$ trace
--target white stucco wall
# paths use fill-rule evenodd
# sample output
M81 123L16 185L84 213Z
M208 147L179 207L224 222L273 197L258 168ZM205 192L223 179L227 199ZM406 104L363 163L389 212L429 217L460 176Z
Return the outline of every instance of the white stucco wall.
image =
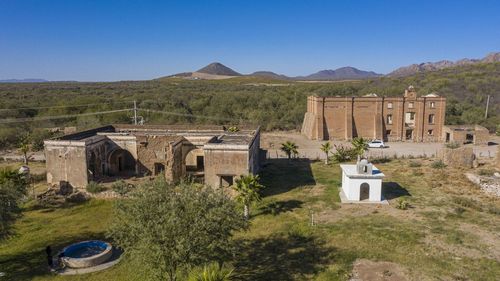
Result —
M369 186L369 201L382 201L382 179L356 178L351 178L345 175L343 171L342 178L342 189L348 200L359 201L360 197L360 187L363 183L367 183Z

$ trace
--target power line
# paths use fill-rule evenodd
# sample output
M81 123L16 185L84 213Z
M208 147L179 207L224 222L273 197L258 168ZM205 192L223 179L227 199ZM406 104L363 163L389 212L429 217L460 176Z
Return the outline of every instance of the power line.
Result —
M114 110L98 112L93 112L77 114L73 114L54 116L47 116L28 118L16 118L4 119L0 119L0 124L16 123L25 122L41 121L57 119L61 119L77 117L84 116L101 115L120 112L132 111L134 109L121 109L117 110Z
M178 116L187 117L191 117L205 119L217 120L226 121L238 121L236 122L243 121L250 122L249 120L241 119L229 118L219 117L215 117L203 115L186 114L163 111L147 109L138 108L137 110L146 111L144 112L158 113L162 114Z
M65 108L82 107L86 107L99 105L103 105L104 103L105 102L101 103L86 104L74 105L54 106L33 107L9 108L1 108L0 111L13 111L27 109L42 109L61 108ZM126 101L122 102L113 102L113 104L118 104L131 103L134 101Z

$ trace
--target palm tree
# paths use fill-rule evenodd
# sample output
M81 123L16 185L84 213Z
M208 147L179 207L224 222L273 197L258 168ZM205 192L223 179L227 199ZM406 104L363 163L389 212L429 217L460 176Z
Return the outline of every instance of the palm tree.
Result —
M295 157L298 153L298 147L295 143L290 141L286 141L285 143L282 143L281 148L282 151L286 153L289 160L291 159L291 157L292 153Z
M244 175L240 176L240 178L236 180L236 185L233 185L233 189L239 194L235 197L237 201L243 204L244 208L244 215L245 219L249 219L249 207L253 202L260 201L260 197L259 190L265 187L259 183L260 179L258 175L247 174L249 175Z
M362 138L355 137L351 142L352 146L353 144L354 149L358 155L363 155L366 150L368 150L368 144L367 140L366 140L361 137Z
M321 149L325 154L326 155L325 164L328 165L328 160L329 154L332 148L331 144L329 143L331 142L327 142L321 145Z

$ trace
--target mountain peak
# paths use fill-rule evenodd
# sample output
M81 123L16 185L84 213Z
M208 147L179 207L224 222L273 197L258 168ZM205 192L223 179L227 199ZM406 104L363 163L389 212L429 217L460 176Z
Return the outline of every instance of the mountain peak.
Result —
M308 80L334 80L355 79L360 79L378 77L382 74L378 74L372 71L366 71L360 70L354 67L348 66L343 67L333 70L330 69L326 70L322 70L313 74L303 77Z
M208 74L216 75L233 76L241 76L241 74L226 66L218 62L214 62L198 70L197 72Z

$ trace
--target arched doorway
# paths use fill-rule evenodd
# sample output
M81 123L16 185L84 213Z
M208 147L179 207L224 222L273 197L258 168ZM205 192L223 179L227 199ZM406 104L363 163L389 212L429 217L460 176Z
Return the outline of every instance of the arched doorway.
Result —
M110 153L109 158L109 174L112 176L130 176L135 175L135 170L136 162L134 158L130 152L126 150L122 149L116 149Z
M370 187L368 183L362 183L360 187L360 201L367 200L369 200L370 191Z
M188 172L203 172L204 170L204 153L203 149L199 148L194 148L189 151L186 155L184 160L187 173Z

